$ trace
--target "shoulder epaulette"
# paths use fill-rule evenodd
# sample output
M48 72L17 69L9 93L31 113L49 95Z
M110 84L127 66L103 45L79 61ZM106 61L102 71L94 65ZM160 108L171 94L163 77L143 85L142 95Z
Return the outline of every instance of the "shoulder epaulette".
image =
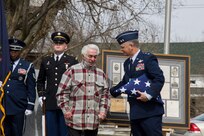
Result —
M152 55L152 53L148 52L144 52L145 55Z
M67 53L65 54L71 57L75 58L75 60L78 60L78 58L72 54L67 54Z

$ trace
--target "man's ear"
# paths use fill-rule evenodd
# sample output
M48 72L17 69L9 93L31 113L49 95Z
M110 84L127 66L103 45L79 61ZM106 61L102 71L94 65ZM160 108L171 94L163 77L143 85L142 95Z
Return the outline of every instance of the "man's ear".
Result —
M68 48L68 44L66 44L65 49L66 51Z

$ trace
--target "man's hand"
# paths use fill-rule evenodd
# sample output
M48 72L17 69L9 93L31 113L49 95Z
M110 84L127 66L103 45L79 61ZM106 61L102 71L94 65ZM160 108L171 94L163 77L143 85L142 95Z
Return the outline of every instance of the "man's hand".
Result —
M148 100L147 96L146 96L145 92L140 92L138 89L137 92L139 95L139 97L137 97L137 100L139 100L143 102L147 102Z
M71 119L72 117L72 113L70 112L68 112L64 114L64 117L67 119Z
M25 111L25 115L28 116L32 114L32 111L27 109Z
M41 107L43 106L43 100L47 99L45 98L47 97L41 97L43 96L39 97L38 101Z
M100 112L98 116L99 116L99 120L101 121L105 119L106 118L106 114L104 112Z

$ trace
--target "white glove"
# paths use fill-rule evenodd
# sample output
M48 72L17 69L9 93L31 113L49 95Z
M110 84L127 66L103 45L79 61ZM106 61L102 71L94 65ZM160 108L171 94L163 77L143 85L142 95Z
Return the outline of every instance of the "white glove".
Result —
M38 101L41 107L42 107L43 103L43 101L42 97L39 97Z
M0 88L2 85L2 81L0 81Z
M27 116L31 115L33 113L31 112L33 111L26 109L25 114Z
M45 98L47 97L41 97L43 96L39 97L38 101L41 107L43 106L43 100L47 99Z

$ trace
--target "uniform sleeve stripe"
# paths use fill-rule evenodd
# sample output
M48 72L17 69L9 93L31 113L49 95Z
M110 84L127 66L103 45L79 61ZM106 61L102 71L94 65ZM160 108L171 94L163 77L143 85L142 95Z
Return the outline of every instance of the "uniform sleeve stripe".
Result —
M33 105L35 105L35 103L29 102L28 103L28 104Z
M26 86L26 82L28 74L28 73L32 65L32 63L30 63L29 67L28 67L26 75L24 81L24 82Z

